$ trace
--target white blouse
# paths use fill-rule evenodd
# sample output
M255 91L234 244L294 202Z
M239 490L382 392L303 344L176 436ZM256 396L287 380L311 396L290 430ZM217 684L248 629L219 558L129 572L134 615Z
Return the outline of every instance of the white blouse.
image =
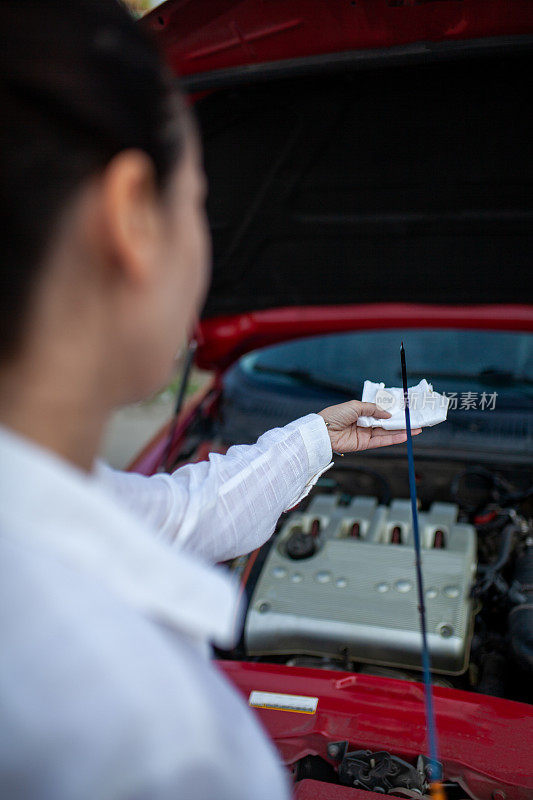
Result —
M48 800L167 799L272 800L289 797L289 782L274 749L250 709L209 658L209 642L228 648L240 629L236 585L226 570L208 564L250 551L268 540L281 513L301 500L332 460L329 437L321 416L312 415L265 434L253 445L231 447L226 455L211 455L209 461L183 467L171 475L142 476L117 472L99 463L90 476L7 430L0 428L0 698L0 797Z

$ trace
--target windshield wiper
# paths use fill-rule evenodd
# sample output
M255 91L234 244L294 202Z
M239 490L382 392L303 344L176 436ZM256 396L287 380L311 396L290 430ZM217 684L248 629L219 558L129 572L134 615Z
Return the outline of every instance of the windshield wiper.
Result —
M302 386L334 392L343 395L352 399L361 396L362 386L356 388L318 377L308 370L297 368L284 368L255 363L251 369L256 372L287 377ZM476 374L463 373L459 372L431 371L431 378L436 380L445 379L476 381L492 386L516 387L533 385L533 381L527 378L521 378L508 371L490 368L483 370ZM408 377L426 377L427 374L414 370L408 372Z
M278 367L273 367L256 363L253 366L253 370L257 372L288 377L303 386L331 391L344 395L352 399L361 394L361 388L355 389L348 386L331 381L319 378L306 370L295 368L285 369Z
M437 371L431 370L431 379L448 379L474 381L491 386L506 386L533 385L533 380L526 377L517 376L509 371L496 368L486 368L476 373ZM408 377L425 377L425 373L418 371L408 371Z

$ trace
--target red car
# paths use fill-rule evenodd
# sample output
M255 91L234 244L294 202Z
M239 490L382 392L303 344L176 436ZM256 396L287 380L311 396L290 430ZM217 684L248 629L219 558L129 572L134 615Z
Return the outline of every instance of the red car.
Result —
M238 442L252 441L266 429L360 393L365 378L400 386L399 343L404 339L411 382L426 377L451 398L447 422L418 436L415 453L436 718L444 786L448 800L533 799L533 538L532 527L533 377L531 87L533 7L527 0L194 0L169 0L144 18L196 105L210 187L208 206L214 249L213 285L189 360L215 372L211 384L186 405L131 466L147 474L205 458ZM240 643L232 653L218 653L219 664L259 714L294 777L296 798L425 797L429 782L427 733L420 673L420 636L416 603L405 446L339 458L302 505L283 517L273 538L263 548L228 565L239 574L248 607Z

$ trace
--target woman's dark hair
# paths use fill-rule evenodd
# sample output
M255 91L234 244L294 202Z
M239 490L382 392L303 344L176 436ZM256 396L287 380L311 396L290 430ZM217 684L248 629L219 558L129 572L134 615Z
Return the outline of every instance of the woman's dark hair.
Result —
M0 51L0 97L2 120L0 139L0 209L3 223L0 316L0 356L4 358L15 353L25 326L25 314L47 247L64 207L85 179L103 169L113 156L125 148L140 148L152 158L159 186L163 185L180 156L184 138L185 103L162 64L155 47L118 0L0 0L0 28L3 42Z

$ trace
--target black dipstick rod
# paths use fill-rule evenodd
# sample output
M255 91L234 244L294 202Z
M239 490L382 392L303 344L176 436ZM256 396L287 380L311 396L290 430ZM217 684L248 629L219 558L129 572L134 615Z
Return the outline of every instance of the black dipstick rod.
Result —
M438 759L437 739L431 679L430 658L427 637L426 614L424 598L424 590L421 563L421 546L419 533L417 499L415 478L414 461L408 392L405 353L403 341L400 348L406 429L410 496L412 513L418 598L418 606L422 639L422 661L429 754L432 764L431 768L433 772L437 769ZM444 790L439 776L439 780L432 780L430 785L431 797L435 800L445 800Z

